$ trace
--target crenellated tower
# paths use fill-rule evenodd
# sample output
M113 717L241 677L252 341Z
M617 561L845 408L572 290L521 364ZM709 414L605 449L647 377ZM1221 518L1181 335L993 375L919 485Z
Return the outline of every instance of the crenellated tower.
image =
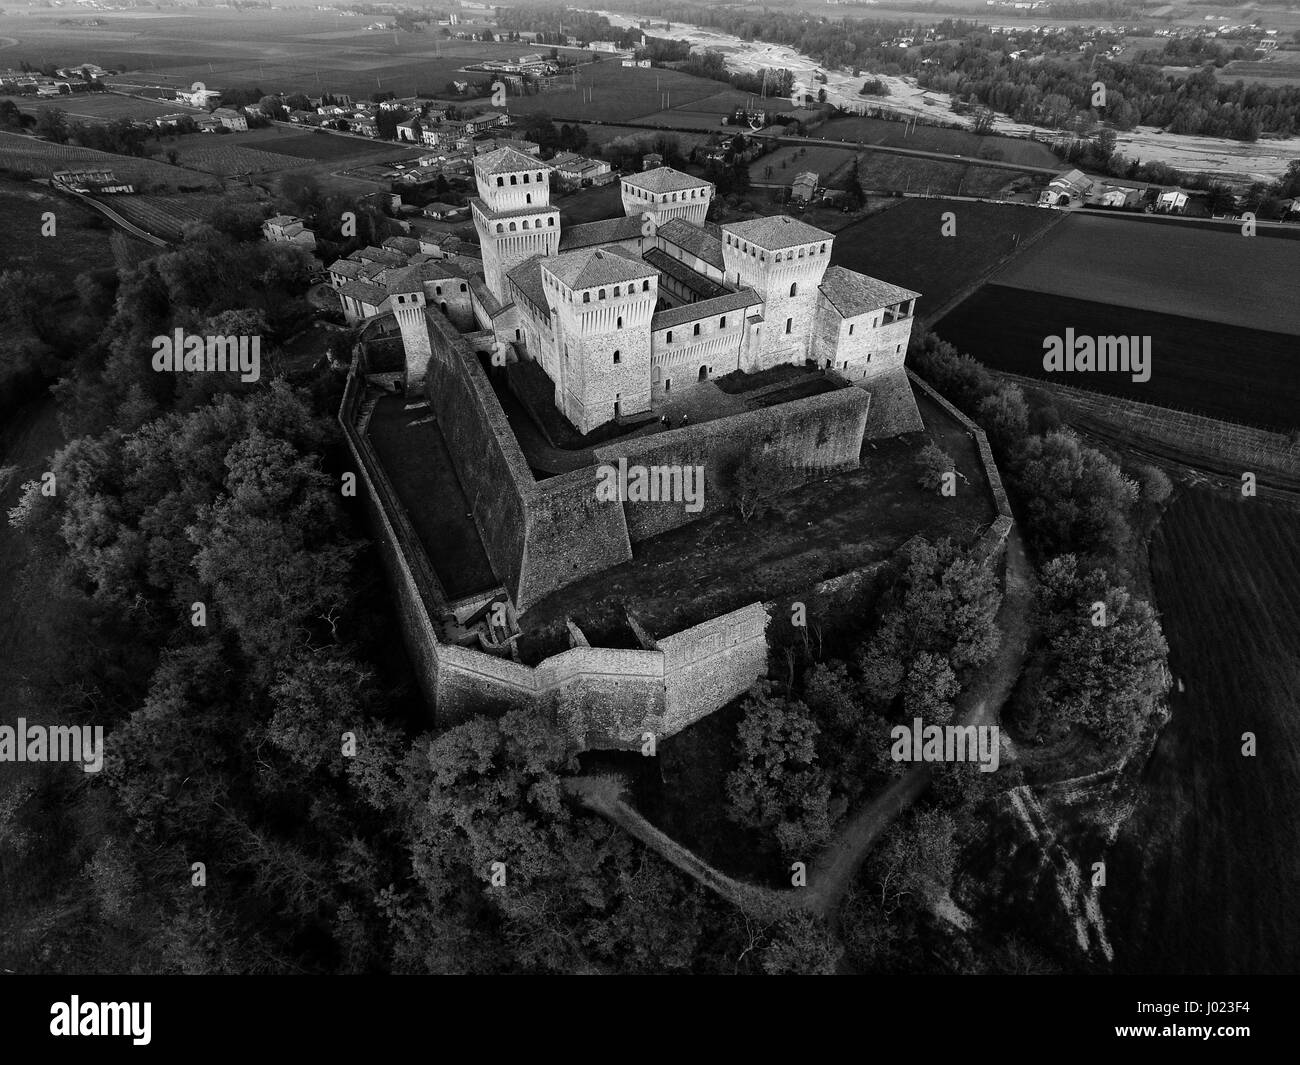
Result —
M753 346L750 364L740 367L748 373L787 363L799 364L814 356L813 335L820 284L829 264L834 237L830 233L785 216L774 216L721 225L725 281L739 288L753 288L764 300L764 317L759 344Z
M668 167L659 167L652 170L626 175L621 180L621 195L625 214L629 216L647 214L652 215L654 230L673 218L682 218L698 227L704 225L714 189L714 184Z
M580 432L586 433L616 417L649 411L651 403L651 323L658 297L658 271L620 247L581 249L542 262L540 273L554 331L555 372L554 377L556 404Z
M558 249L560 230L559 210L550 204L549 182L551 167L538 159L506 146L475 158L474 166L478 197L470 201L483 257L485 283L494 296L504 304L510 301L504 275L516 265L534 255L553 256Z

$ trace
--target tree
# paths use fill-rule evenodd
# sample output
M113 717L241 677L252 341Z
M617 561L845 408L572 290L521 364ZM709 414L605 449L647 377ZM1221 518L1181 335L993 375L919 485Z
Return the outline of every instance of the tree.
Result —
M761 452L751 452L738 462L732 473L730 486L733 504L741 518L747 522L774 508L776 498L793 488L798 482L798 475L774 454Z
M939 492L945 480L945 476L955 470L955 465L951 457L932 442L928 442L916 459L921 471L918 480L919 486L930 492Z
M743 717L736 734L737 768L728 776L726 788L730 816L741 825L773 832L784 856L806 858L830 834L829 787L817 765L816 740L819 731L806 704L780 698L766 682L745 697Z
M38 114L35 127L35 131L38 136L57 143L66 143L69 135L69 129L66 112L58 108L44 108Z

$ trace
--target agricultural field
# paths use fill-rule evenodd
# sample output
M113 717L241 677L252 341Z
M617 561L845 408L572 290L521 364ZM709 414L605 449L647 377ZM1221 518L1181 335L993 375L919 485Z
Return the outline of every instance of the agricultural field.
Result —
M116 212L145 231L170 241L180 240L185 226L193 222L202 221L215 206L232 198L228 195L208 194L186 194L182 195L140 195L104 197L103 201Z
M1216 70L1216 80L1229 84L1239 80L1272 88L1300 85L1300 54L1294 52L1276 53L1264 60L1236 60Z
M859 170L860 180L864 190L913 192L937 196L976 196L1001 199L1009 195L1009 185L1026 176L1021 172L988 166L975 165L887 153L867 151L860 156Z
M246 134L232 134L240 146L277 155L295 157L301 162L367 159L376 156L386 156L400 151L392 141L372 140L323 132L315 133L292 133L279 127L250 131Z
M1168 314L987 283L933 326L935 333L992 368L1035 377L1048 377L1061 383L1284 433L1300 425L1300 367L1296 360L1295 336L1222 324L1184 315ZM1130 374L1094 372L1046 374L1042 367L1044 337L1061 336L1071 327L1077 336L1151 337L1151 377L1145 382L1133 382Z
M1243 238L1236 227L1209 229L1177 222L1150 222L1139 219L1073 214L991 279L1000 285L1172 314L1191 314L1198 318L1244 328L1261 328L1300 336L1300 302L1294 297L1294 281L1300 274L1300 240L1286 239L1265 228L1255 238Z
M718 95L721 83L666 69L624 68L617 62L607 61L579 68L576 92L551 92L532 96L512 97L509 102L510 113L547 112L557 119L619 123L638 120L663 125L692 125L687 121L676 122L677 108L688 111L695 103ZM709 113L706 128L721 128L721 114ZM591 102L584 100L583 89L591 89Z
M63 267L71 266L77 272L114 267L115 261L109 239L114 226L92 209L34 184L0 178L0 215L4 220L5 244L5 269L32 271L46 269L56 263ZM46 212L55 214L55 235L47 237L41 233Z
M35 116L43 111L57 109L64 111L71 121L106 122L124 118L140 121L151 121L159 116L189 110L175 103L153 102L111 93L78 93L51 98L39 98L28 96L7 97L24 112Z
M833 247L832 262L922 293L916 311L921 318L934 313L968 287L982 282L992 269L1025 242L1062 219L1059 213L1026 206L937 199L906 199L844 230ZM955 216L956 234L944 237L943 215L949 211Z
M123 156L87 148L58 144L0 131L0 168L29 173L38 178L48 178L54 171L67 168L98 166L113 170L118 177L142 184L167 187L171 189L215 187L216 181L210 176L145 158Z
M571 193L552 196L552 204L560 209L560 222L562 227L623 216L624 212L621 196L621 182L615 181L607 185L579 190Z
M267 173L302 167L309 164L300 158L272 153L238 145L228 145L224 143L229 138L201 135L206 139L201 142L192 142L179 150L178 164L218 176Z
M844 175L853 161L855 153L849 149L802 145L792 145L781 147L754 160L748 169L751 183L792 185L797 174L808 170L818 174L818 184L825 186L834 185L838 179Z
M831 139L857 141L866 145L877 145L962 155L968 158L1060 169L1064 166L1046 144L1026 139L989 135L983 136L970 131L918 125L913 129L905 123L865 117L841 117L833 120L817 128L816 135Z
M1175 499L1152 537L1151 564L1162 625L1170 646L1170 668L1176 680L1170 696L1172 715L1144 773L1142 797L1108 861L1110 885L1101 895L1119 972L1295 973L1300 967L1300 911L1294 901L1300 889L1300 757L1300 515L1278 506L1206 490L1188 490ZM1255 734L1258 755L1243 757L1242 735Z

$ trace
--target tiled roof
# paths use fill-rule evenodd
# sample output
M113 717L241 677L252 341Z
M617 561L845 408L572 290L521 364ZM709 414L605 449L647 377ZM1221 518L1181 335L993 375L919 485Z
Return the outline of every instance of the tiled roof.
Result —
M772 216L724 224L722 230L758 247L769 251L833 240L833 234L786 216Z
M656 230L656 235L692 254L721 270L723 266L722 242L718 237L680 217L669 220Z
M535 306L543 316L548 316L549 310L543 280L541 274L541 256L535 255L521 263L508 272L507 276L513 288Z
M473 278L470 283L472 291L490 318L495 318L505 309L491 292L484 281L478 278Z
M746 288L717 297L680 306L656 313L652 320L652 331L676 327L704 318L754 307L761 307L762 299L754 290Z
M340 259L329 266L329 272L339 274L348 278L356 278L362 276L362 264L346 259Z
M385 249L408 255L418 254L419 250L419 240L414 238L401 236L395 236L386 239L382 245Z
M407 266L401 268L390 270L383 275L383 281L386 291L391 294L415 292L423 292L423 284L424 278L421 266Z
M643 260L660 272L667 275L701 299L711 299L724 294L729 290L725 286L693 269L683 262L673 257L661 249L654 248L644 252Z
M339 292L365 303L378 307L382 305L388 295L384 288L365 282L354 280L347 280L338 288Z
M560 252L636 238L641 236L643 223L642 216L636 215L602 220L565 227L561 233L559 245Z
M585 289L605 284L612 284L657 276L656 270L619 246L600 249L584 249L560 255L548 261L546 265L547 270L572 289Z
M549 165L536 158L509 147L502 147L479 156L475 161L475 170L487 175L513 173L543 169L550 169Z
M712 185L707 180L691 176L669 167L659 167L654 169L624 176L622 180L635 187L653 193L672 192Z
M921 294L839 266L827 267L820 286L820 290L843 318L847 318L917 298Z
M391 265L401 265L406 261L400 253L385 248L381 248L371 245L354 252L347 258L360 262L379 262Z

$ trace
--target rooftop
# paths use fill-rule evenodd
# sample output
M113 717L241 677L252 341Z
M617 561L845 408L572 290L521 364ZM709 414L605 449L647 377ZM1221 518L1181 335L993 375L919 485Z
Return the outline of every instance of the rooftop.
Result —
M706 229L695 225L680 217L669 220L656 230L656 235L721 270L723 266L722 241Z
M711 187L712 183L704 179L691 176L669 167L660 167L647 171L625 175L622 180L628 184L652 193L672 192L701 187Z
M584 249L563 254L547 261L546 269L569 288L577 290L590 288L600 285L657 277L658 270L618 246L601 249Z
M833 234L786 216L772 216L724 224L720 228L744 241L769 251L833 240Z
M660 249L652 248L644 252L643 259L658 271L672 278L695 295L697 299L709 300L724 294L728 291L726 286L702 274Z
M918 293L839 266L829 266L820 285L820 290L840 314L846 318L907 301L919 297Z
M475 170L486 175L516 173L541 169L550 169L550 164L543 162L537 158L509 147L502 147L480 155L475 161Z
M638 238L642 235L643 216L633 215L568 226L562 229L558 251L563 252L597 245Z
M659 312L654 315L652 321L652 330L658 330L680 326L703 318L761 305L763 300L754 290L746 288L737 291Z

